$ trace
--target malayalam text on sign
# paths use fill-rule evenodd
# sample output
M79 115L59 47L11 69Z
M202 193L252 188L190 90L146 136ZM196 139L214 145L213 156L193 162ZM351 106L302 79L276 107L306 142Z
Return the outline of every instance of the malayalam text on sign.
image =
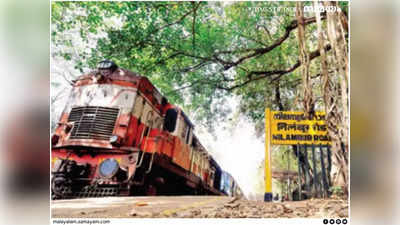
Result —
M271 133L271 144L282 145L310 144L324 144L322 145L330 144L330 138L327 132L327 127L325 123L325 113L321 112L317 112L308 119L303 112L275 111L271 111L270 118L269 117Z

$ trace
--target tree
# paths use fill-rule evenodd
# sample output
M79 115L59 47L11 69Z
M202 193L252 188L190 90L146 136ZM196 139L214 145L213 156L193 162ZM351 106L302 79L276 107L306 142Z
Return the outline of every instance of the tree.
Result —
M343 11L327 12L327 25L326 32L322 28L322 23L317 12L318 38L318 46L321 56L321 68L323 75L323 96L325 105L326 119L329 134L332 138L333 162L337 169L333 171L334 184L338 186L343 186L346 194L348 194L348 182L349 178L348 163L348 149L349 129L348 131L349 116L348 105L349 107L348 88L349 77L348 56L348 41L346 38L348 30L347 16ZM323 48L325 40L324 33L325 32L333 48L333 53L329 61ZM324 7L338 7L337 3L333 2L324 2ZM329 74L329 68L335 72Z
M346 152L348 133L348 113L347 62L347 27L346 22L347 2L333 3L323 3L327 6L338 6L342 13L321 13L303 12L302 6L313 6L312 1L301 4L294 2L236 2L232 3L214 2L52 2L52 42L57 50L53 52L53 56L62 57L73 62L78 70L85 71L95 68L97 62L105 58L112 59L120 66L147 76L171 102L183 105L184 110L196 120L211 128L226 118L229 108L226 103L228 98L233 97L239 101L239 111L253 120L260 136L263 132L264 110L267 106L273 109L304 110L307 114L315 110L327 111L327 121L330 126L329 134L333 137L335 150L343 144ZM71 39L64 34L72 32L86 46L72 53L71 48L57 48L61 46L73 46ZM344 163L342 172L347 172L346 162L336 150L338 163ZM325 33L329 38L320 39Z

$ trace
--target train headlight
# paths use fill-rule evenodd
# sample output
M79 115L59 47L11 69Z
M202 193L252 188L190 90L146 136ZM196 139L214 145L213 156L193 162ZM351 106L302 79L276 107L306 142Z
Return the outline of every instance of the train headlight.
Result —
M60 169L62 165L62 161L63 162L61 159L57 158L54 163L52 168L52 172L58 172Z
M121 144L121 137L120 137L117 135L113 135L109 138L109 142L114 146L120 146Z
M98 69L101 75L106 76L108 76L112 74L118 67L113 61L107 60L102 60L98 65Z
M113 159L112 157L101 162L99 166L99 173L101 177L106 178L111 178L117 173L119 169L119 165L117 161L118 160Z

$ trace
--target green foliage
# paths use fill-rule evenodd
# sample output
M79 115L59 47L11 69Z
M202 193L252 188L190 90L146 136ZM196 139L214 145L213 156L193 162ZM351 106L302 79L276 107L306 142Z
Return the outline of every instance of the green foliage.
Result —
M294 111L297 107L298 90L300 75L296 70L280 76L276 74L258 79L242 86L239 85L260 75L249 75L249 71L263 71L284 70L295 64L298 59L298 45L295 31L291 32L288 38L281 44L267 53L248 58L237 65L231 64L241 58L257 52L250 50L269 47L284 35L287 28L295 18L294 12L286 11L275 12L271 11L256 11L257 8L295 7L295 2L237 2L231 3L213 2L52 2L52 33L52 43L57 46L65 46L67 50L59 50L52 54L61 56L68 60L73 60L77 69L89 68L94 69L98 61L105 58L113 60L119 65L148 77L171 102L182 105L185 111L194 116L196 120L202 122L210 128L225 119L230 110L226 103L228 97L236 96L240 101L239 110L253 120L259 133L263 132L264 107L279 109L275 97L275 87L279 85L281 103L285 109ZM71 38L65 34L76 29L80 31L74 36L87 44L87 48L79 53L77 57L72 57L68 47L72 45ZM316 39L312 37L316 29L313 24L307 27L311 43L310 50L314 50L317 46ZM317 64L313 64L312 72L318 71ZM347 7L342 2L340 7ZM239 87L231 89L235 84ZM90 44L94 39L96 44Z
M342 187L338 186L333 186L330 188L330 192L334 195L338 196L342 196L344 195L344 191L343 191Z
M293 153L291 146L279 146L279 148L274 151L272 151L272 158L271 156L273 170L284 171L288 170L297 172L298 168L297 164L297 160ZM288 169L288 165L289 163L289 167Z

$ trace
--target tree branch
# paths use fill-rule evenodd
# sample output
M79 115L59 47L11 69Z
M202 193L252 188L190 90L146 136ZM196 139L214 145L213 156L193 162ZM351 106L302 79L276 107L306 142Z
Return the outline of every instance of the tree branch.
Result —
M196 2L192 2L193 8L193 15L192 30L192 42L193 54L195 50L195 25L196 17L196 13L198 6L196 8L195 3Z
M181 23L186 17L192 13L196 13L195 12L198 8L200 6L201 2L200 2L191 10L186 13L176 21L174 22L172 22L158 28L152 32L150 33L153 34L161 30L173 25Z
M284 107L282 103L280 92L279 82L280 81L276 82L275 87L275 102L278 106L279 110L282 111L284 110Z
M240 58L234 62L225 62L224 70L225 69L226 70L230 69L230 68L238 65L248 59L257 56L265 54L271 51L283 43L290 35L291 31L297 28L298 24L297 20L293 20L285 29L285 34L268 47L255 49L249 49L246 51L251 51L253 52L249 54ZM309 18L304 18L304 25L307 25L316 22L316 18L315 17L311 17ZM230 53L230 51L225 51L222 53L226 54ZM323 20L327 17L323 16L322 18Z
M302 65L298 59L295 64L288 68L284 70L280 70L262 71L251 71L247 76L248 78L249 79L239 84L234 85L229 87L225 87L221 85L216 86L218 89L222 89L227 91L231 91L240 87L242 87L254 81L262 79L276 75L279 75L273 79L272 78L272 82L277 80L281 78L282 76L291 72L292 72ZM319 50L317 50L310 53L310 61L320 56L320 54ZM325 46L325 50L328 51L332 48L329 44ZM253 78L252 79L252 75L258 75L257 77Z
M171 46L163 46L177 53L177 55L182 55L188 57L209 61L221 64L224 70L227 70L238 65L251 58L259 56L267 53L279 46L289 37L292 30L296 29L298 25L297 20L293 20L285 29L284 35L277 40L272 44L267 47L259 48L255 48L241 49L233 50L219 51L215 53L211 56L201 56L194 54L185 52L181 50L175 48ZM250 53L241 57L235 61L227 61L221 58L222 55L229 54L234 54L237 53ZM307 25L316 22L316 17L304 18L304 24ZM326 18L325 14L323 14L322 19ZM147 41L147 43L156 44L152 42ZM189 14L187 12L183 18ZM192 9L189 13L194 11Z

